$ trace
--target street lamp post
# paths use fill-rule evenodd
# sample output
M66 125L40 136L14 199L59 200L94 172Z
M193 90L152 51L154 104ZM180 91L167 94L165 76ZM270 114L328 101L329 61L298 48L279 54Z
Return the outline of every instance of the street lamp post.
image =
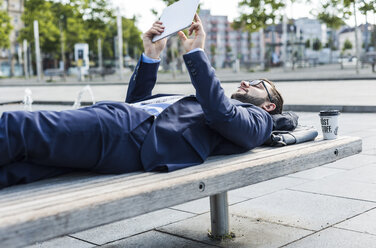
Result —
M120 8L117 9L118 14L117 17L117 24L118 42L118 54L119 72L119 77L121 81L123 78L123 44L122 25L122 18L120 12Z
M42 81L42 77L41 72L42 74L41 62L41 58L39 42L39 34L38 21L36 20L34 20L34 30L35 46L36 60L37 70L38 82L40 82Z

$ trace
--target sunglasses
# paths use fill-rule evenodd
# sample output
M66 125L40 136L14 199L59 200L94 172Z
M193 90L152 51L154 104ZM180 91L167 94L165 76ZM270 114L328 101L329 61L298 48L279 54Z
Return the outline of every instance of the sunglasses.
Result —
M269 101L272 102L273 102L272 98L266 86L264 81L262 80L251 80L247 81L249 84L249 86L253 86L257 85L261 83L264 87L268 95Z

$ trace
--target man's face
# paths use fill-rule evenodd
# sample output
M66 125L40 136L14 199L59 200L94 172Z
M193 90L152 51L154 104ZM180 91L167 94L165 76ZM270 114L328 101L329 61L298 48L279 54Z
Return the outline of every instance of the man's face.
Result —
M239 84L238 90L231 95L231 98L234 99L238 100L242 102L251 103L255 105L260 107L267 102L269 102L268 98L268 94L265 88L266 87L268 87L268 91L271 92L271 86L269 83L265 82L265 86L261 83L256 84L251 86L249 82L247 81L241 81L240 86Z

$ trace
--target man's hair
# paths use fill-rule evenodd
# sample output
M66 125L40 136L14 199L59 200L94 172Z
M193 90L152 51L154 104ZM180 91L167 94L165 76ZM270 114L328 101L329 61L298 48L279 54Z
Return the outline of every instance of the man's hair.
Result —
M262 80L265 82L266 82L271 85L271 90L270 95L271 93L272 103L273 103L277 106L276 107L273 111L268 112L273 115L274 114L281 114L283 109L283 105L284 101L280 93L276 88L274 83L271 81L267 79L260 79Z

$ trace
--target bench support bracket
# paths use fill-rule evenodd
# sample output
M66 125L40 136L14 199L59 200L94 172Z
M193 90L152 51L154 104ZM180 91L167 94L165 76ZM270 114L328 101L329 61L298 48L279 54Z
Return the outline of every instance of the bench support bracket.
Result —
M229 219L228 202L227 191L222 193L210 196L211 221L211 233L213 237L224 237L229 234Z

